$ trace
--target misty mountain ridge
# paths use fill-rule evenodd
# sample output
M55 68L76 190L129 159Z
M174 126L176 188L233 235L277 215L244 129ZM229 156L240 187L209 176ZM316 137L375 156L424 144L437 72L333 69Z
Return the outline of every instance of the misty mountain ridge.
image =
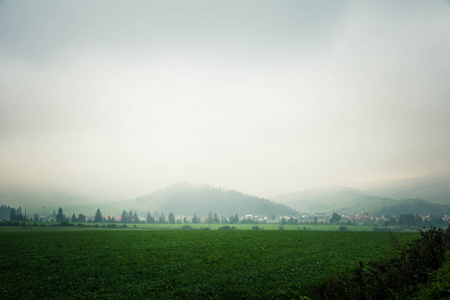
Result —
M399 201L388 198L376 197L364 194L362 191L356 189L345 187L333 187L329 188L308 190L271 197L272 199L278 202L283 203L300 211L305 212L320 212L343 211L350 213L358 213L362 211L367 212L377 212L384 206L390 206L395 204Z
M48 214L62 206L66 215L74 213L94 214L97 208L101 209L104 215L118 216L124 210L131 210L143 213L147 211L166 213L172 212L176 214L190 216L195 212L200 216L206 216L211 211L226 216L237 214L241 216L246 214L263 215L293 215L297 212L329 212L356 213L365 212L376 213L385 208L397 206L396 210L407 207L402 205L413 205L408 208L417 211L420 207L424 207L431 203L446 205L450 205L450 175L442 173L436 173L425 176L402 179L367 182L355 184L354 188L338 186L327 188L307 190L275 196L268 199L245 194L235 191L182 181L175 184L135 199L109 199L68 192L56 189L8 187L0 188L0 204L15 207L21 207L31 213ZM424 211L436 211L438 206L428 206ZM425 202L419 205L412 199L419 199Z
M282 203L301 211L322 212L336 211L357 212L363 211L368 212L375 213L379 211L384 207L388 207L400 205L401 208L412 204L417 212L417 201L422 201L423 206L432 203L446 205L450 205L450 175L445 173L434 173L424 176L399 179L368 182L355 184L356 188L342 187L338 186L327 188L307 190L271 197L272 200ZM437 211L430 206L426 210Z
M245 194L235 191L198 184L194 184L186 182L181 182L168 187L145 196L138 197L136 200L142 208L152 211L167 212L171 212L177 215L192 215L195 213L200 216L206 216L210 211L226 217L236 214L243 217L247 214L268 216L277 215L297 215L296 211L286 205L277 203L267 199Z
M421 199L430 202L440 204L450 204L450 174L443 172L439 172L421 176L400 179L366 182L358 184L358 188L365 193L368 194L380 197L385 197L399 200L404 199Z
M100 198L95 196L73 193L57 189L43 188L16 188L4 188L0 190L0 204L17 208L19 206L31 213L48 214L54 211L57 211L59 207L63 207L65 215L82 213L87 215L94 214L99 207L104 214L108 214L115 215L125 207L129 206L126 201L122 200Z

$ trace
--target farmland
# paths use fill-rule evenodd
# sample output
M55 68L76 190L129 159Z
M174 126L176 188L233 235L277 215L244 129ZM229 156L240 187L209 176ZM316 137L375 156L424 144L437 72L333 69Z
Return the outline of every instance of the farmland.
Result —
M328 232L289 230L280 231L271 230L255 231L247 230L225 231L193 230L189 231L173 230L166 231L144 230L111 230L72 228L68 231L62 228L10 228L0 230L0 275L2 279L0 294L1 299L22 298L160 298L281 298L304 295L331 275L354 269L360 261L364 262L391 255L396 251L389 233L375 232ZM403 244L417 237L417 233L395 233L396 239Z

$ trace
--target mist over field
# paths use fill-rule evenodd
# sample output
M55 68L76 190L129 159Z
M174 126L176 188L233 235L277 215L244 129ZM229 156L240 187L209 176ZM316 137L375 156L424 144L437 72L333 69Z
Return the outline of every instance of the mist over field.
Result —
M450 173L450 3L445 1L85 1L0 1L0 189L54 189L106 199L134 199L182 181L207 184L265 198L310 189L334 186L360 186L365 182L421 176L438 172ZM401 196L397 190L372 190L381 197ZM407 197L415 197L411 189Z

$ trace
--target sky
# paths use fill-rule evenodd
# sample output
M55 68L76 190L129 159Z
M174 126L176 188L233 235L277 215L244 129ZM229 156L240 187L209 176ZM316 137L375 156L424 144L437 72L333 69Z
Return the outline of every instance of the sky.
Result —
M96 1L4 0L0 2L0 186L26 188L44 187L108 197L137 197L181 181L201 183L265 197L313 188L350 184L356 182L408 177L450 170L450 2L413 0L387 1L286 1L198 1L132 1L100 0Z

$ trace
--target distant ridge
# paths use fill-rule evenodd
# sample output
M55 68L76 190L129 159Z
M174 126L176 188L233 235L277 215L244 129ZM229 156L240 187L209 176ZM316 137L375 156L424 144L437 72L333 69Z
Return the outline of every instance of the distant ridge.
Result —
M154 210L165 213L171 212L177 215L184 215L191 216L194 212L199 216L207 216L208 212L217 213L218 215L227 217L236 214L243 216L247 214L271 216L272 215L283 215L290 216L297 215L296 211L286 205L276 203L270 200L254 196L248 195L235 191L222 189L199 184L194 184L186 182L181 182L168 187L145 196L138 197L136 201L142 209Z
M358 188L364 192L364 193L381 197L386 197L400 200L407 199L422 199L434 203L450 205L450 175L446 173L435 173L424 176L415 177L391 180L376 181L372 182L360 183Z
M330 187L332 188L308 190L281 195L272 197L273 200L290 206L302 212L324 212L339 211L349 213L358 213L362 211L367 212L376 213L385 206L390 206L401 203L400 201L394 199L388 198L370 196L356 189L345 187Z

